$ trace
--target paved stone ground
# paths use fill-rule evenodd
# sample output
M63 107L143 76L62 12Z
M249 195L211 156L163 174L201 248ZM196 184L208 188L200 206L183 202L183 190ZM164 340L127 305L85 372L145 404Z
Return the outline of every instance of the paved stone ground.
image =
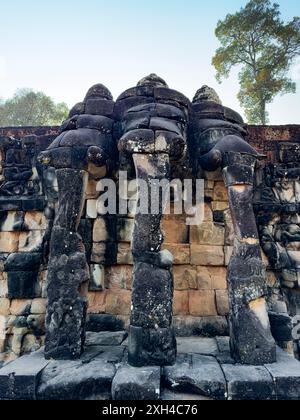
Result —
M194 337L178 338L178 355L176 364L162 369L158 367L134 368L127 364L127 332L105 333L88 333L86 350L80 361L45 361L42 349L30 355L22 357L0 368L0 399L7 400L175 400L300 400L300 362L278 348L278 363L260 367L235 365L230 356L228 337L222 337L214 339Z

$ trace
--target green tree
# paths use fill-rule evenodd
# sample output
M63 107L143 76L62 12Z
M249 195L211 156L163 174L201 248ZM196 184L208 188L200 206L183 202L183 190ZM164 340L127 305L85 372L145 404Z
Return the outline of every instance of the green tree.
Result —
M19 89L12 98L5 101L0 101L0 126L28 126L51 125L59 125L68 116L68 106L64 103L60 103L56 104L53 100L42 92L36 92L30 89Z
M239 74L240 88L238 98L250 123L257 124L266 124L268 120L267 104L271 103L278 94L296 93L296 84L289 78L289 71L296 58L300 53L300 18L296 17L286 23L282 20L278 4L272 4L270 0L252 0L236 14L228 14L223 21L219 21L215 33L221 44L213 58L212 62L217 71L217 78L219 82L224 78L228 78L232 67L239 66L240 70Z

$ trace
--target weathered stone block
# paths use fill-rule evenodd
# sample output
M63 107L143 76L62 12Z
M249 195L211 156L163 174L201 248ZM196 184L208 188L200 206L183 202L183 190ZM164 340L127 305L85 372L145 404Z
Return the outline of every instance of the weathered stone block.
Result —
M162 248L168 250L173 255L174 261L174 265L185 265L190 264L190 247L189 245L179 244L171 244L165 243Z
M8 253L13 253L18 251L19 239L20 233L18 232L0 232L0 248L1 252Z
M115 266L110 266L105 269L105 289L124 289L131 290L132 286L132 274L133 268L129 265L119 265Z
M273 189L273 191L277 199L282 203L287 203L291 204L296 202L295 190L295 186L294 182L290 181L285 181L281 183L277 183L276 185Z
M24 215L24 213L19 211L17 212L13 211L9 211L7 212L1 212L0 223L0 231L3 232L10 232L19 231L23 229Z
M99 243L93 243L92 253L91 258L92 263L97 263L103 265L109 265L114 264L116 263L117 255L117 244L109 242L103 242Z
M216 290L216 302L217 310L218 314L222 316L226 316L228 315L230 310L229 305L229 300L228 291L226 290Z
M176 289L174 293L173 304L173 314L174 316L179 315L188 315L189 313L189 296L188 291L176 291Z
M198 317L188 316L174 316L173 319L173 326L177 336L181 337L198 336L207 336L211 337L220 336L224 336L229 334L228 323L225 317L217 316Z
M291 341L293 340L292 333L293 326L291 317L286 313L279 313L269 312L269 316L271 327L271 331L273 336L277 342L286 342Z
M93 265L90 265L90 275L89 290L92 291L103 291L105 286L104 284L105 278L105 271L104 266L97 264Z
M159 367L149 367L137 368L126 365L122 365L118 370L112 384L112 394L113 400L124 400L131 401L144 400L151 401L158 400L160 396L160 391L161 373Z
M224 255L223 246L197 245L191 244L191 262L193 265L208 266L223 266L225 257Z
M208 267L204 267L198 266L197 269L197 285L199 290L211 290L212 288L212 278L209 272Z
M93 241L96 242L105 242L111 240L110 235L107 228L107 224L105 219L103 218L99 218L99 217L95 220L93 230Z
M133 258L131 249L131 245L126 243L119 243L118 246L117 260L117 264L132 265L133 265Z
M167 328L146 328L129 325L128 360L132 366L140 367L143 366L159 366L174 365L176 358L176 341L173 329L169 327Z
M215 182L212 180L205 180L205 189L208 189L213 190L214 188Z
M36 297L38 289L38 272L23 271L18 271L16 272L8 272L8 297L12 299L23 299L32 298Z
M202 290L198 291L189 291L189 311L190 315L198 317L199 316L213 316L217 315L215 300L215 295L214 291L208 290Z
M26 253L35 252L41 252L42 248L45 231L39 230L35 230L37 231L21 232L20 234L18 251L21 252L28 252Z
M106 312L110 314L119 315L130 315L131 309L131 292L126 290L109 290L107 291L106 302Z
M45 333L45 315L43 314L39 314L41 315L31 315L27 317L27 321L28 327L36 336L43 336Z
M94 399L96 400L101 398L108 399L110 394L112 380L116 371L115 367L112 363L108 363L104 356L103 347L96 347L96 352L99 355L95 357L89 356L88 351L83 355L82 360L76 361L52 361L43 372L41 376L37 394L38 400L79 400Z
M174 286L175 290L180 290L197 289L197 273L196 268L186 265L187 266L182 265L184 266L176 266L173 268L174 280Z
M6 298L0 298L0 315L2 316L6 316L10 314L10 300Z
M123 218L119 218L117 224L117 240L121 242L125 242L129 243L132 241L133 235L134 225L134 221L133 219Z
M109 332L103 331L105 332L88 332L86 335L86 346L118 346L122 344L124 342L128 335L126 331L113 332Z
M11 301L11 305L10 312L12 315L21 316L25 316L30 314L31 310L31 300L24 300L18 299L14 299Z
M105 313L106 307L106 292L97 291L95 292L89 292L88 297L89 304L88 309L88 313L91 314L98 314Z
M39 298L37 299L33 299L31 306L31 313L34 314L45 314L46 312L46 299L43 299Z
M48 226L48 223L46 218L44 214L40 212L29 212L25 213L25 219L24 221L26 226L28 230L46 230Z
M231 215L229 211L225 211L224 213L225 219L225 245L229 246L233 246L234 244L235 235L233 222L232 221Z
M106 263L106 251L107 247L106 243L102 242L100 243L93 243L92 251L91 260L93 263L104 264Z
M226 246L224 247L225 257L225 266L228 266L230 262L231 258L233 254L234 248L233 246Z
M124 319L122 317L109 314L90 314L87 318L87 323L86 327L87 331L95 332L110 331L114 332L115 331L120 331L124 330L126 326L125 325Z
M92 98L93 99L89 99L86 101L85 110L85 114L97 115L98 116L111 117L113 114L114 106L114 102L111 100L102 99L98 99Z
M27 334L23 337L22 344L22 353L25 354L29 354L34 352L40 349L43 345L44 341L44 337L36 337L35 335L31 334Z
M215 356L219 354L219 351L216 340L215 338L191 337L181 337L177 339L177 346L178 354L197 354Z
M224 183L225 182L216 182L214 186L214 195L213 200L215 201L224 202L228 201L228 194L227 189Z
M220 366L214 357L198 355L192 356L184 356L178 357L177 363L172 367L165 367L164 370L163 377L168 389L172 390L190 393L191 392L215 399L220 400L226 400L226 382Z
M204 179L208 180L209 181L223 181L223 177L222 173L220 169L217 170L212 172L204 171L203 174Z
M226 364L227 365L221 365L228 384L228 400L271 400L275 399L275 390L273 380L271 376L265 367L242 366Z
M208 267L208 270L212 279L212 289L221 290L226 290L227 288L227 269L224 267Z
M37 253L32 252L28 253L13 253L9 255L4 264L4 268L6 272L25 271L38 271L40 266L42 262L42 253Z
M190 243L193 244L209 245L218 246L218 245L223 246L225 242L225 230L224 226L218 224L212 223L203 223L198 226L190 226Z
M8 295L8 287L7 278L6 279L0 280L0 298L6 298ZM6 278L7 276L7 275L5 272Z
M20 358L12 363L8 364L0 370L0 399L19 400L36 400L36 393L41 373L48 363L44 358L42 350L40 351L28 356L24 356Z
M206 203L204 203L204 218L203 222L213 222L213 214L212 209L210 204Z
M229 203L227 202L215 201L213 202L212 203L212 210L215 211L224 211L228 209L229 207Z
M28 329L26 328L14 328L13 333L11 344L11 348L12 352L18 356L20 356L21 355L22 345L25 335L28 333Z
M165 239L166 243L183 244L184 244L188 243L189 233L189 228L186 224L186 223L185 219L172 217L168 218L163 219L162 227L163 233L164 231Z
M269 364L265 366L271 375L275 384L276 390L276 395L278 400L299 400L300 390L300 363L292 356L288 354L281 349L277 348L277 363Z

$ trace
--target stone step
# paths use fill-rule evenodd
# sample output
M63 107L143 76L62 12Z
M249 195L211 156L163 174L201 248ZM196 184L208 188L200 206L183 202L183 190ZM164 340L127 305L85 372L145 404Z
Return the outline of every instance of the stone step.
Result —
M197 394L206 397L218 400L225 400L227 397L227 391L225 378L219 363L215 357L195 354L191 355L178 355L176 363L174 366L166 367L163 370L163 382L167 389L178 392Z
M300 400L300 362L280 349L277 349L277 363L263 366L243 366L230 362L229 343L228 337L219 337L214 340L196 337L181 340L178 345L188 353L179 353L175 365L163 368L157 367L134 368L128 365L126 359L126 347L123 343L126 333L119 332L107 335L102 333L89 336L89 344L80 360L70 361L48 361L44 359L43 349L9 363L0 368L0 400L110 400L161 400L165 401L208 400ZM98 346L99 342L122 344Z
M44 359L44 353L42 349L30 355L22 357L6 365L0 369L0 400L36 400L36 393L40 378L44 368L50 363Z

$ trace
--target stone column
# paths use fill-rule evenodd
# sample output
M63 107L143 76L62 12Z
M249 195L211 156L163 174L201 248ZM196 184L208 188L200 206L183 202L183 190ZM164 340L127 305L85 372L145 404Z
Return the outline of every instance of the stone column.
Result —
M79 358L82 354L85 337L85 322L88 302L87 295L89 272L83 242L77 231L83 208L88 174L85 170L69 169L56 170L59 192L59 205L52 232L50 247L50 256L48 269L47 288L48 304L46 318L46 331L45 354L46 359L66 360Z
M232 355L236 361L243 364L260 365L276 362L276 345L271 332L265 297L267 293L265 279L266 274L264 264L262 260L259 239L253 207L253 193L254 173L256 162L256 156L234 152L225 152L223 156L223 174L225 183L228 189L230 208L234 226L235 238L234 251L228 269L228 281L230 300L230 331Z
M176 341L172 326L173 281L172 264L173 260L172 255L167 251L160 251L164 236L161 230L161 222L165 205L166 191L164 186L161 190L161 194L157 193L157 182L169 178L169 154L162 153L160 154L133 154L137 180L143 180L150 187L146 198L145 191L140 190L139 200L148 200L148 214L138 213L135 218L135 224L133 236L132 250L135 262L133 280L132 309L129 336L129 363L134 366L164 365L173 364L176 358ZM153 196L157 201L157 213L151 209L151 183L154 179L156 184Z

